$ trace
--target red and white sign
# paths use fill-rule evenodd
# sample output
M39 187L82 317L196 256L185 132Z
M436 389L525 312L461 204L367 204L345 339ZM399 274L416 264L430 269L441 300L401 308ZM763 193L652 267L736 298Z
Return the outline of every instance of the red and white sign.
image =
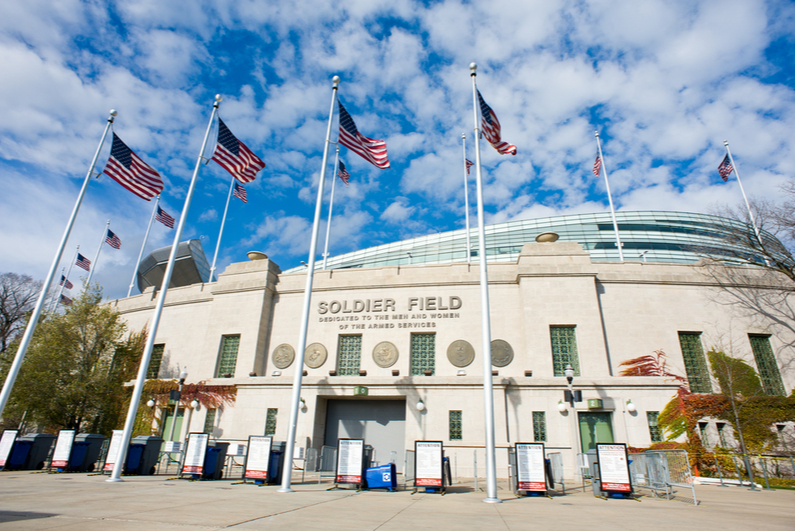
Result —
M18 430L4 430L2 437L0 440L0 467L5 467L7 460L8 460L14 444L18 435Z
M345 483L362 484L362 479L364 448L364 439L338 439L337 460L336 483Z
M115 464L118 460L121 448L121 442L123 435L123 430L113 430L111 440L107 451L105 463L102 471L113 471Z
M626 448L625 444L607 444L599 443L596 445L597 459L599 469L601 485L601 490L611 492L631 492L630 474Z
M51 463L51 467L58 468L65 468L68 464L75 436L75 430L60 430L56 443L56 444Z
M415 441L415 486L420 487L443 487L443 445L441 441Z
M249 436L248 451L245 464L244 478L259 479L267 479L268 475L272 442L272 437L266 436Z
M543 443L516 443L515 448L517 480L517 490L530 491L546 491L546 482L544 460L545 453Z
M188 438L183 467L181 474L202 474L207 447L209 440L209 435L204 433L191 433Z

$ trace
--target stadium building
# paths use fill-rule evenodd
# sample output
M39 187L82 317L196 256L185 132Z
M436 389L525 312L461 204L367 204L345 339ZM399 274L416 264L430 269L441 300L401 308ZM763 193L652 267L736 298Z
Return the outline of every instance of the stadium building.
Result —
M186 366L189 381L237 386L236 403L222 410L187 409L174 438L183 439L188 432L205 431L221 441L245 442L249 435L273 435L277 441L287 438L294 370L304 371L296 447L336 446L337 437L363 437L381 464L393 458L401 470L405 453L418 440L442 440L460 476L473 476L476 456L482 477L485 445L481 319L477 231L472 229L472 251L467 252L465 231L457 230L388 244L328 258L326 270L316 270L304 367L295 364L306 275L305 266L285 271L262 253L249 253L250 261L231 264L215 281L169 288L149 374L153 378L173 378ZM548 452L562 452L567 475L573 477L577 454L600 442L622 442L640 448L662 439L656 417L677 391L677 382L656 377L621 376L620 362L663 349L671 371L688 377L693 392L716 392L704 353L715 346L756 366L769 394L788 394L795 383L793 373L784 371L793 361L792 332L762 315L745 312L723 300L723 291L700 260L703 255L733 254L725 231L740 224L701 214L666 212L618 212L617 218L625 259L621 263L609 212L516 221L486 227L498 476L507 476L507 449L517 442L544 441ZM112 302L135 331L146 327L155 306L155 291L150 286L140 295ZM573 389L582 392L582 402L564 402L567 383L563 372L569 363L574 369Z

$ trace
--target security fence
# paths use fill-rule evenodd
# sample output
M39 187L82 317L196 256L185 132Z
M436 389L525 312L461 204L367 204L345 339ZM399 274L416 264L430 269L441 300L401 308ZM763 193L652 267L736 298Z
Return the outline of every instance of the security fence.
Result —
M771 456L725 453L714 453L710 456L702 459L700 483L709 484L718 484L722 486L744 486L753 489L760 487L769 489L773 486L795 486L795 459L791 456Z
M324 475L333 479L336 472L336 466L337 448L332 446L326 446L322 446L319 458L316 462L316 470L318 473L318 484L320 484Z
M634 489L649 489L654 497L664 493L667 500L678 499L698 505L698 501L696 497L688 456L686 450L673 449L671 450L651 450L641 453L634 453L629 455L631 481ZM690 495L683 497L676 496L676 488L690 490Z

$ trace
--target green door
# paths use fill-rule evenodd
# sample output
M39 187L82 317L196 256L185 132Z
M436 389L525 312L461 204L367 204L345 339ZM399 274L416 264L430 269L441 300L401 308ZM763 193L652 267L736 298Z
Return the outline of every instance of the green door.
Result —
M579 414L580 433L583 453L595 448L596 443L614 443L611 418L611 413L607 412L584 412Z
M184 408L179 408L176 420L176 425L174 429L174 434L172 439L168 438L171 431L171 427L173 419L173 409L167 411L163 430L161 435L164 441L169 440L179 441L184 417Z

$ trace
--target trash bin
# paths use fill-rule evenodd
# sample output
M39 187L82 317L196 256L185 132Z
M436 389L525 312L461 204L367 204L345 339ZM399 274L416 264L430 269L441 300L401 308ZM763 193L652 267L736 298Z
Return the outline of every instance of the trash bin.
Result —
M125 467L126 474L149 475L154 475L159 457L160 448L163 442L163 438L152 436L136 436L131 442L128 454L128 458ZM136 463L131 458L133 453L139 454ZM134 448L139 448L141 449L134 452Z
M44 464L48 457L52 446L55 442L56 436L51 434L35 433L18 438L17 443L27 441L32 443L23 467L21 468L28 470L40 470L44 468Z
M281 480L282 472L285 460L284 458L286 442L275 442L272 444L268 472L267 484L278 484Z
M86 456L90 443L84 442L73 442L66 468L58 468L58 471L79 471Z
M3 470L16 470L25 469L30 451L33 445L33 441L21 441L18 439L14 445L10 456Z
M139 469L141 468L142 458L145 446L144 444L130 444L128 451L126 460L123 471L126 474L140 474Z
M366 489L385 488L391 491L397 490L396 471L395 464L391 463L390 464L374 467L367 468L365 473Z
M205 456L203 467L203 472L202 477L205 479L211 479L216 480L222 478L225 458L229 443L214 442L212 446L208 447Z
M106 438L102 435L96 434L82 433L76 435L71 458L70 456L69 470L73 470L81 472L90 472L94 471ZM77 462L74 448L78 445L84 446L82 460Z

